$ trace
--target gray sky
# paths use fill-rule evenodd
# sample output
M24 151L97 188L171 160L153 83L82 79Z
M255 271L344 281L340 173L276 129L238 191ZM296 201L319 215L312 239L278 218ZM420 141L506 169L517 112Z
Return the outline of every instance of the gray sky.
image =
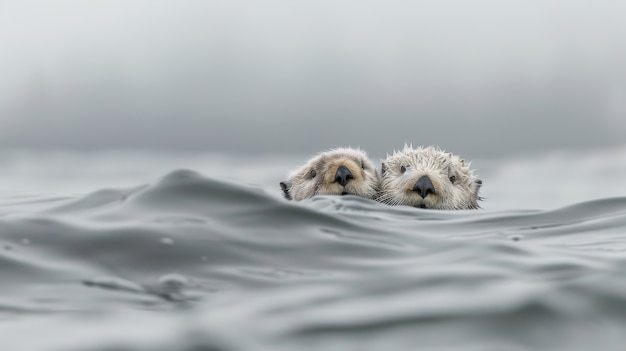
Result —
M250 153L308 153L343 145L361 146L377 157L406 143L438 145L470 157L503 156L550 149L585 148L626 143L626 3L614 1L364 1L300 1L282 0L254 1L0 0L0 147L185 149Z

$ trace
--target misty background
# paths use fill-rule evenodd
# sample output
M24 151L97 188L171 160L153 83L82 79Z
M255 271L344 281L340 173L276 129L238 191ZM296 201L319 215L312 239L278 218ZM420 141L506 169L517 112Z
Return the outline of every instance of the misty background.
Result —
M435 144L469 158L504 157L555 150L586 149L626 144L626 3L610 1L436 1L232 1L70 1L1 0L0 9L0 147L7 149L121 149L184 150L249 154L308 154L338 146L360 146L377 158L405 144Z

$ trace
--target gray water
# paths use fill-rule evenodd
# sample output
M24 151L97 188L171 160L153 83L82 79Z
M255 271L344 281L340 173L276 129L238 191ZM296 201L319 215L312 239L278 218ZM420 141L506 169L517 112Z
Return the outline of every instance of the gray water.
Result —
M625 148L592 151L547 154L515 159L475 160L474 165L484 182L483 210L450 212L388 206L356 197L320 197L294 204L279 197L278 184L287 171L304 161L301 157L250 158L230 155L48 152L42 154L14 151L0 154L5 170L0 177L0 350L127 350L622 350L626 339L626 193Z

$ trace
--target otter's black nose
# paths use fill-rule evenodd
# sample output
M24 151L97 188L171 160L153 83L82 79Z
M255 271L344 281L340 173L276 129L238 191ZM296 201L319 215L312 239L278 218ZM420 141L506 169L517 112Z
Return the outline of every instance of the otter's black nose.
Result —
M420 194L422 198L424 198L430 193L435 193L435 190L433 185L429 177L427 176L422 176L415 184L412 190Z
M335 177L335 182L337 182L343 186L347 184L350 179L353 179L353 175L347 167L342 165L337 170Z

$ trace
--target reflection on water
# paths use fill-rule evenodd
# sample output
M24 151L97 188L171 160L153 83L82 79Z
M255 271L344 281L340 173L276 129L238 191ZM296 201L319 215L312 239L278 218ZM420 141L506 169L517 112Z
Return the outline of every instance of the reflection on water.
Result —
M602 160L624 158L618 150L599 154L551 155L537 160L481 161L474 163L485 182L487 210L450 212L388 206L356 197L319 197L296 203L280 199L276 183L288 169L302 160L281 159L249 161L244 167L233 158L183 155L139 155L144 163L135 163L137 156L104 158L100 155L58 154L56 158L3 154L7 170L2 179L5 192L0 202L0 345L3 350L533 350L587 350L602 345L602 350L621 350L625 341L626 314L623 276L626 272L626 199L616 174L624 174L623 163ZM601 188L571 193L564 191L591 180L613 187L610 197ZM186 164L202 171L177 170L143 186L151 173ZM107 182L117 186L78 195L87 188L102 189ZM545 199L563 191L558 201ZM573 201L587 195L587 202ZM228 180L234 173L241 179Z

